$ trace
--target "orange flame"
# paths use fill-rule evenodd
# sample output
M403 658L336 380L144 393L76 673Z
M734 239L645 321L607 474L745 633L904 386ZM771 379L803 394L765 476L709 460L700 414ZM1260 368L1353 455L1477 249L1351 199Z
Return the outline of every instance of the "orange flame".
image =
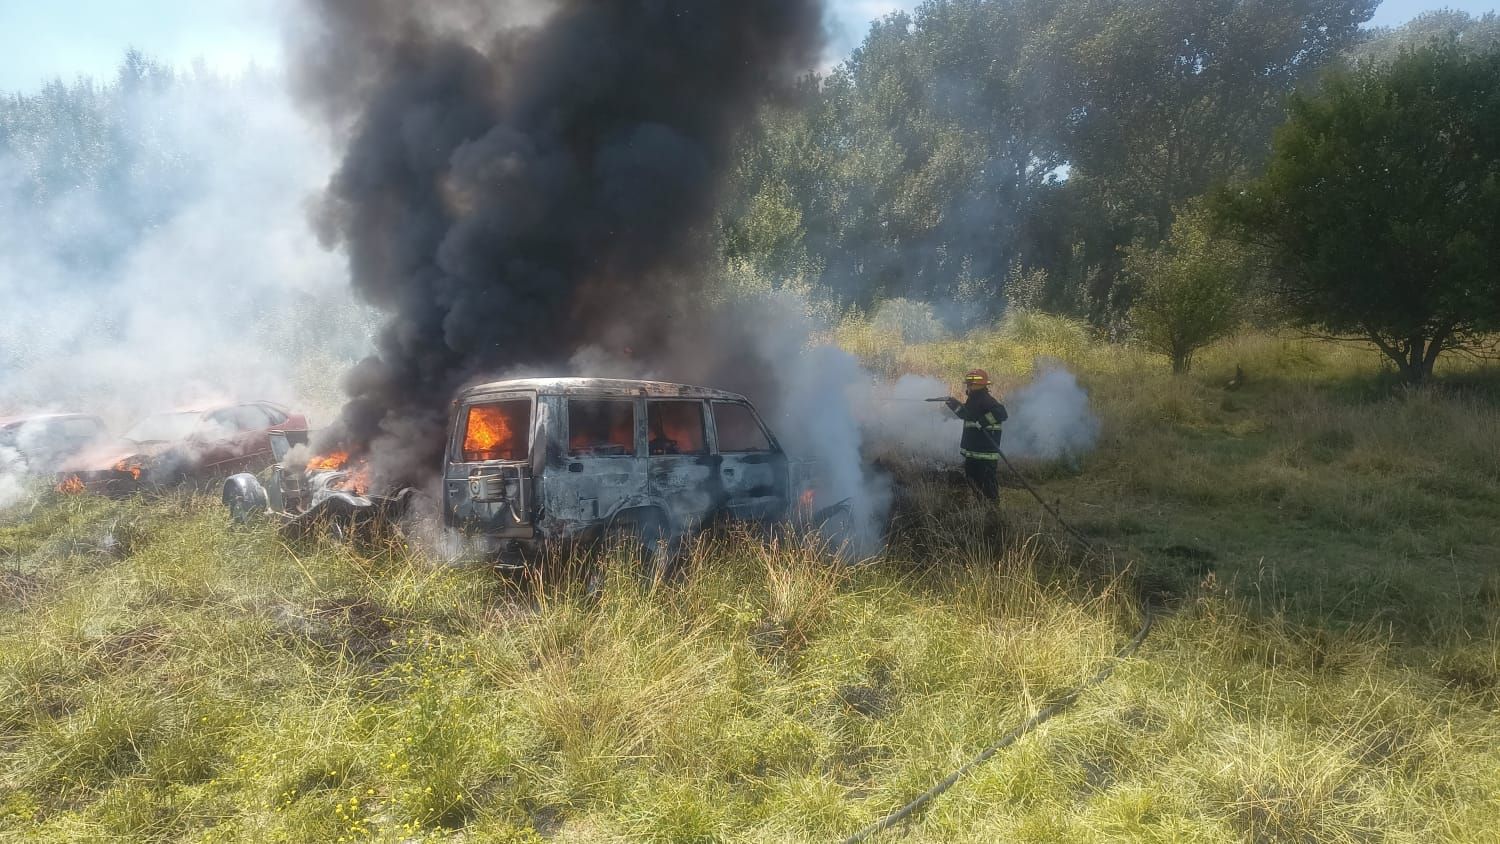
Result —
M307 471L343 471L346 477L334 480L329 484L334 488L349 491L361 495L365 494L370 484L370 473L368 464L361 460L351 467L348 451L337 451L326 455L315 456L308 461L306 467Z
M648 413L649 433L648 451L653 455L698 454L706 453L706 446L702 406L700 402L682 401L666 401L652 404Z
M361 495L365 495L370 485L370 472L367 464L361 463L356 468L349 470L345 478L334 485L337 487Z
M114 464L113 470L129 474L136 480L140 479L142 472L140 463L131 463L129 458L125 458Z
M335 470L343 468L348 462L349 454L345 451L339 451L325 455L312 457L307 464L307 470Z
M84 483L78 475L74 474L67 477L56 486L56 490L60 493L73 495L85 492L86 488Z
M466 460L485 460L514 458L515 442L506 414L500 405L474 405L469 408L463 449Z

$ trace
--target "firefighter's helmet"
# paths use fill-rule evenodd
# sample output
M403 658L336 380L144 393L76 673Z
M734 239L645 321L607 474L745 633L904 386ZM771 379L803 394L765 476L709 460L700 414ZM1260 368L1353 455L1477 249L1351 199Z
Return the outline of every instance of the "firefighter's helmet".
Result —
M972 387L986 387L990 386L991 382L986 371L982 369L974 369L965 374L964 380L966 385Z

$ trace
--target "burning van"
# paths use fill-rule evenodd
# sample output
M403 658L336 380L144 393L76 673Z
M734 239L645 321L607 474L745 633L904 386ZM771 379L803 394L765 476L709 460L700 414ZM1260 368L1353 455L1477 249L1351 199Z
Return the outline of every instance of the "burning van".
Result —
M488 556L515 557L545 547L615 537L652 555L715 521L773 522L822 520L839 505L814 513L811 463L790 459L746 397L715 389L649 381L582 378L499 380L467 388L454 401L443 469L442 510L444 523ZM388 508L393 501L356 488L357 470L322 464L316 458L300 473L278 465L272 476L274 491L264 490L254 476L235 476L225 486L225 501L242 513L270 507L297 525L316 517L313 508L350 513Z

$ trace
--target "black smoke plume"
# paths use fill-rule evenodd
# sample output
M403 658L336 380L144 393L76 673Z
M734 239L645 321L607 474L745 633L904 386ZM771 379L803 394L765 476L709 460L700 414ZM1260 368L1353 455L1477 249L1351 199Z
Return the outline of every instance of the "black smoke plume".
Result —
M346 377L348 403L317 446L371 456L378 486L416 483L439 467L450 398L464 382L491 373L562 366L581 345L605 346L642 356L680 319L692 319L689 304L710 254L708 234L719 185L735 136L763 96L815 63L822 35L819 0L559 0L549 3L311 0L320 29L301 55L301 87L346 141L346 151L319 208L320 229L330 242L344 245L358 294L390 315L370 355Z

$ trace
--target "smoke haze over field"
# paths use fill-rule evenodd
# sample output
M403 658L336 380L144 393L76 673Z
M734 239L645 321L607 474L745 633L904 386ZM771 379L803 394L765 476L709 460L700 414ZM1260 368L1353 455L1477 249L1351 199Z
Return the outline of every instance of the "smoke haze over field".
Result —
M176 77L133 55L115 87L73 90L58 86L5 118L23 128L78 98L99 114L108 153L77 177L57 162L90 146L52 127L36 135L64 143L0 146L0 207L21 223L0 234L0 412L63 409L101 413L118 430L148 412L215 400L269 398L310 411L316 426L330 422L338 402L330 388L340 372L349 395L338 424L323 440L370 451L378 485L420 484L437 472L452 393L469 380L527 373L651 377L731 388L754 398L792 454L820 460L827 500L851 499L861 536L876 537L888 492L862 459L866 444L896 441L939 462L950 459L958 436L936 407L883 402L884 395L932 392L931 383L878 384L849 352L809 341L823 329L805 298L783 292L724 293L711 234L720 188L738 133L762 101L817 62L823 9L815 0L731 4L548 1L348 4L308 0L313 19L292 21L303 50L294 85L304 110L294 109L279 78ZM920 303L896 301L879 315L912 341L942 330ZM373 307L386 315L369 357L373 327Z
M369 348L370 315L350 294L342 261L322 248L306 223L306 202L324 180L333 160L325 141L294 107L279 78L255 75L233 80L198 74L179 75L130 53L115 82L49 86L41 92L0 101L0 321L0 417L44 411L81 411L100 415L116 434L149 413L212 402L263 398L292 405L325 424L338 405L328 372L345 368Z
M118 90L89 116L111 122L98 143L111 148L58 149L15 144L0 151L0 293L0 414L49 409L85 410L105 417L118 430L146 413L204 401L241 398L300 401L294 377L311 356L349 360L363 345L362 313L348 294L345 271L308 231L302 204L328 169L329 154L272 80L235 83L201 80ZM46 178L64 156L99 155L88 171L97 181L57 183ZM45 95L33 105L45 120L58 116Z

